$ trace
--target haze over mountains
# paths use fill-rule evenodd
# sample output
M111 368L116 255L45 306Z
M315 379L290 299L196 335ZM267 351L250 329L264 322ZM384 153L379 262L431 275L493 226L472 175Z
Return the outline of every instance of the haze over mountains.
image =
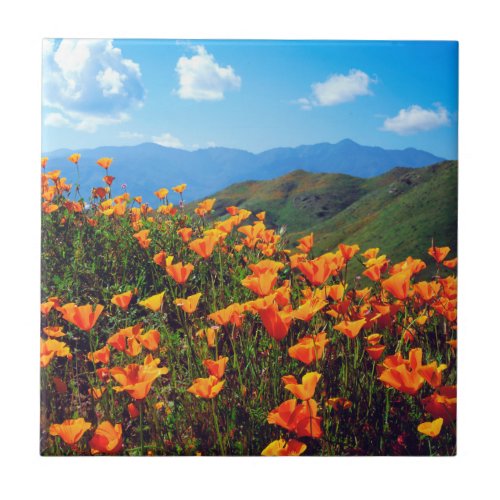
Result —
M298 169L313 173L341 173L363 178L378 176L396 167L422 167L445 160L430 153L412 148L401 150L386 150L379 147L361 146L348 138L335 144L325 143L288 148L275 148L256 154L242 150L218 147L189 151L148 143L132 146L109 146L75 151L63 149L45 153L49 158L47 170L60 169L69 182L76 182L76 167L66 159L70 154L77 152L81 154L80 167L80 192L87 198L92 187L103 185L104 170L96 164L97 159L104 157L114 158L109 174L116 177L113 187L113 194L120 194L122 184L127 184L127 189L133 196L142 195L144 200L155 206L159 203L153 192L162 187L170 188L184 182L189 186L185 193L185 200L192 201L206 197L237 182L273 179Z

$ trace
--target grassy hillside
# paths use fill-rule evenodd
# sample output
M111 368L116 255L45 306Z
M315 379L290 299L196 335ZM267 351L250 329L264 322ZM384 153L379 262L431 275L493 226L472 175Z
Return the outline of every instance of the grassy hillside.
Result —
M213 195L218 199L215 206L216 216L224 215L226 206L234 205L256 211L266 210L268 225L286 226L285 236L292 247L298 238L312 231L315 235L316 252L322 252L333 248L340 243L358 243L364 248L377 245L394 259L402 259L408 255L423 257L433 238L437 245L448 245L456 252L457 190L457 161L446 161L424 168L396 168L381 176L365 179L339 174L314 174L299 170L270 181L253 181L236 184Z

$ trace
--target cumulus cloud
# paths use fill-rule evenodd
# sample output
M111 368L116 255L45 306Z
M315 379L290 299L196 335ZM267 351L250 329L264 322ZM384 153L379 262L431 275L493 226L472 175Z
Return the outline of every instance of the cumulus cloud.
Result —
M71 122L60 113L50 113L45 117L44 124L48 126L58 127L62 127L70 125Z
M348 74L333 74L325 81L311 84L311 96L298 98L294 103L299 105L303 110L309 110L314 106L334 106L346 102L353 101L356 97L371 94L370 85L377 82L365 73L358 69L351 69Z
M125 122L129 117L128 111L132 108L143 104L145 93L141 80L141 72L138 63L124 57L120 49L114 46L112 40L95 40L65 39L59 42L52 40L45 40L43 47L43 105L56 110L59 117L48 115L45 124L55 126L67 126L81 131L94 132L101 126Z
M167 132L157 136L153 136L152 139L154 143L167 147L176 148L183 148L182 142L171 134Z
M425 109L417 105L412 105L405 109L401 109L396 116L385 119L382 130L394 132L400 135L408 135L423 131L427 131L432 129L450 124L450 119L449 112L441 104L434 104L435 109Z
M196 54L191 57L181 56L176 64L176 70L179 80L179 88L174 92L182 99L187 99L199 101L208 100L222 100L226 91L239 89L241 85L241 77L236 74L231 66L222 67L216 61L213 55L208 53L203 46L199 45L192 48Z

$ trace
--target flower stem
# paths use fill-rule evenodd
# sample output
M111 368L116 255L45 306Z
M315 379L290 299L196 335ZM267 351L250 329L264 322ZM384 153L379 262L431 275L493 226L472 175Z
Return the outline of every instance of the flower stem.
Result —
M213 397L211 401L212 407L212 411L214 420L214 424L219 444L220 452L222 456L225 456L226 454L225 448L223 442L220 432L219 426L218 419L215 406L215 400Z

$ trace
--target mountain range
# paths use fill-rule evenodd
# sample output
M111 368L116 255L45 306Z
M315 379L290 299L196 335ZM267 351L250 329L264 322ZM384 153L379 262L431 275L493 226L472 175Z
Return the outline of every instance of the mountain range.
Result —
M411 148L401 150L387 150L379 147L363 146L347 138L335 144L325 143L288 148L275 148L256 154L237 149L217 147L192 151L166 147L152 143L145 143L134 146L107 146L76 151L64 149L44 153L49 159L46 170L60 169L70 183L78 180L75 166L67 159L70 154L77 152L82 155L79 163L80 177L80 191L86 198L92 187L103 185L102 178L106 172L95 163L101 156L114 158L108 174L116 177L112 188L115 195L121 193L121 184L126 184L126 190L135 196L142 195L144 200L157 207L158 202L153 192L162 187L170 188L183 182L189 186L185 193L185 200L192 201L206 197L234 183L251 180L270 180L299 169L313 173L342 173L361 178L375 177L396 167L421 167L439 162L444 159L424 151Z

